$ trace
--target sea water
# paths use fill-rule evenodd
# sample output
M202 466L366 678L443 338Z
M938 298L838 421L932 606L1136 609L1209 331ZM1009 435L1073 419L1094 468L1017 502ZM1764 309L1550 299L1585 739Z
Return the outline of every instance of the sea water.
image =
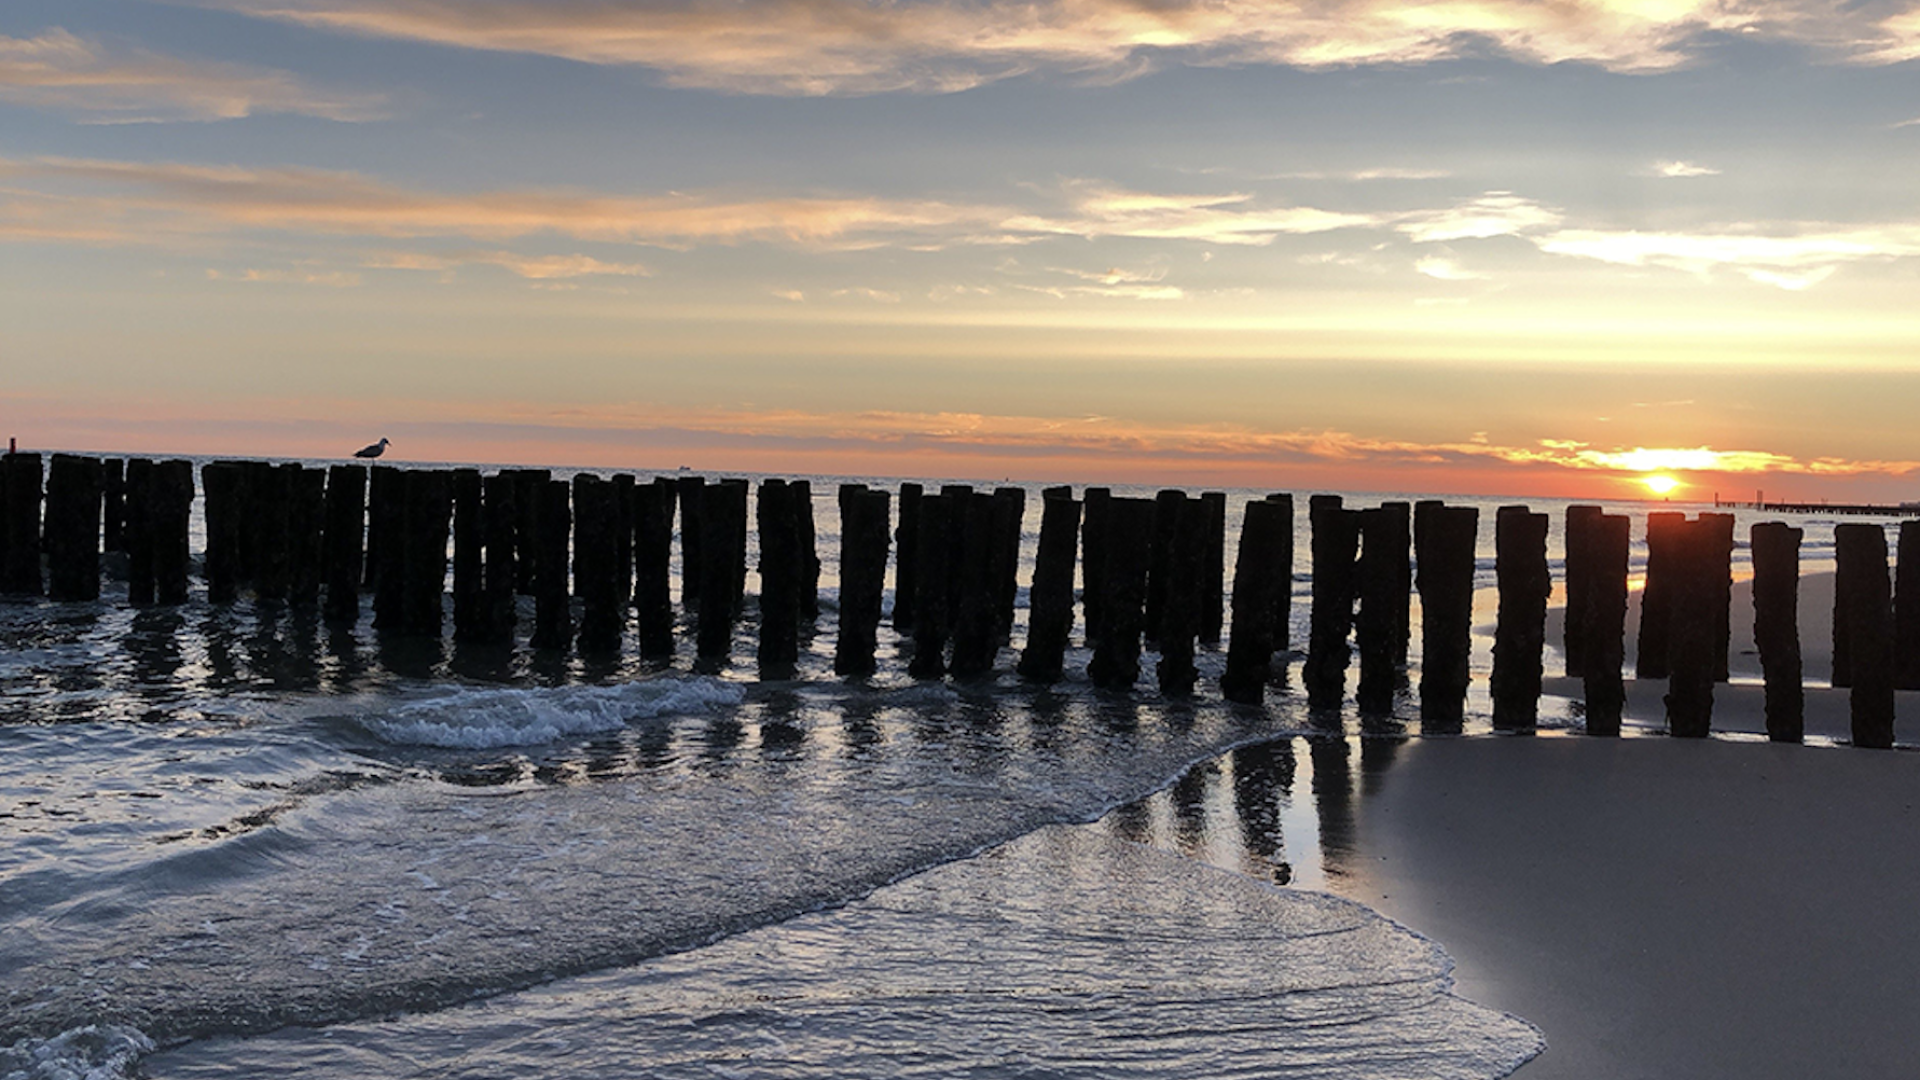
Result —
M688 653L655 665L386 638L263 604L132 610L108 587L100 603L0 606L0 1076L1099 1076L1495 1077L1509 1073L1542 1045L1530 1024L1454 998L1443 948L1329 892L1351 843L1348 799L1418 720L1308 715L1298 695L1279 685L1259 709L1228 705L1213 692L1223 655L1202 650L1202 691L1186 700L1092 690L1079 648L1056 687L1021 684L1005 651L994 678L958 683L907 680L902 642L883 627L879 676L850 682L831 676L836 525L830 478L815 480L825 609L793 680L756 680L751 604L726 668L696 676ZM1302 503L1292 641L1304 641L1307 542ZM1482 602L1491 593L1491 525L1483 525ZM1038 538L1030 490L1025 568ZM1230 529L1249 496L1232 493Z

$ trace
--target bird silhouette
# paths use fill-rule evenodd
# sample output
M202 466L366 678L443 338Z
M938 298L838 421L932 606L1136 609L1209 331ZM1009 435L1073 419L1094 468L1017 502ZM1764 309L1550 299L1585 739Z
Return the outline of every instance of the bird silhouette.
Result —
M383 437L377 443L365 447L355 452L353 456L357 458L370 459L380 457L391 441L387 438Z

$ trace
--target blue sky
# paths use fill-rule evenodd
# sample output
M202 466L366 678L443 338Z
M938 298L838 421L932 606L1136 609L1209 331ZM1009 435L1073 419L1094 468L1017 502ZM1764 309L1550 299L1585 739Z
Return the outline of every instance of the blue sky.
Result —
M1913 4L1647 2L969 3L352 0L16 1L0 11L0 276L5 420L33 445L314 455L384 432L409 458L712 467L1461 490L1621 493L1664 459L1698 487L1867 498L1918 494L1906 405L1920 386L1920 187L1920 10Z

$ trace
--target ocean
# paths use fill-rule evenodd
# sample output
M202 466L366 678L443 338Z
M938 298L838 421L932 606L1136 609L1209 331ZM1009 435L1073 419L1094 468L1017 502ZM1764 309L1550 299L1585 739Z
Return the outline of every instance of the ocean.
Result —
M669 664L618 662L389 637L266 604L207 605L199 587L183 607L131 609L110 580L99 603L0 602L0 1078L208 1077L1500 1077L1542 1047L1532 1024L1455 997L1445 948L1339 894L1353 848L1351 807L1420 725L1407 694L1391 719L1307 712L1296 666L1260 708L1226 704L1216 691L1225 650L1201 648L1201 689L1189 700L1163 700L1146 674L1131 694L1094 691L1077 646L1058 685L1036 688L1013 675L1026 603L991 678L917 683L883 622L877 676L849 682L833 675L837 478L813 477L824 609L792 680L758 680L751 602L724 670L694 675L690 636ZM1297 495L1292 645L1305 646L1309 576L1304 492ZM1482 507L1477 628L1493 622L1492 499L1449 499ZM1478 632L1467 738L1485 736L1490 639ZM1831 529L1810 521L1802 570L1831 568ZM1029 486L1021 583L1032 573L1040 485ZM1578 706L1548 699L1542 726L1577 731ZM1242 505L1265 492L1229 492L1229 573ZM1644 504L1616 505L1636 518L1634 570L1644 569ZM1565 501L1531 500L1551 515L1555 575ZM1350 493L1349 507L1398 497ZM897 478L851 478L897 491Z

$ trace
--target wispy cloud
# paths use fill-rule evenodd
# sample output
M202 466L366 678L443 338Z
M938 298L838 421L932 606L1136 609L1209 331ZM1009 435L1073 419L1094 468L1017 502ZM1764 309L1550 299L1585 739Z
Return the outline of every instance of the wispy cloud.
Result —
M1562 212L1532 200L1503 191L1492 191L1442 210L1414 212L1398 215L1398 228L1416 242L1427 243L1521 235L1555 227L1563 220Z
M504 251L473 251L451 254L436 254L412 252L387 252L368 257L364 265L371 268L445 272L472 265L499 267L523 278L539 281L598 275L651 276L651 271L642 264L609 262L578 254L568 255L534 256Z
M1423 257L1417 260L1414 265L1416 272L1438 280L1451 282L1481 280L1485 279L1486 275L1466 269L1452 258L1437 255Z
M1848 263L1920 256L1920 225L1896 223L1883 226L1843 229L1813 225L1790 226L1771 233L1758 230L1690 233L1568 229L1532 238L1542 251L1629 266L1657 266L1700 274L1722 269L1737 272L1756 282L1796 291L1815 285Z
M31 38L0 37L0 101L53 111L94 123L232 120L262 113L298 114L342 121L374 120L383 114L384 101L376 95L325 91L308 85L290 74L238 65L180 58L138 49L113 49L56 27Z
M1717 34L1802 42L1862 62L1893 63L1920 52L1920 22L1908 6L1860 5L1828 0L1602 0L1476 0L1415 4L1378 0L1157 0L924 0L911 4L863 0L473 0L201 0L223 8L335 31L473 49L550 55L592 64L641 66L660 72L669 84L744 93L806 95L958 91L1033 71L1055 71L1098 80L1124 79L1162 64L1271 64L1307 68L1424 63L1491 52L1531 63L1583 62L1620 72L1664 71L1695 61Z
M1648 168L1647 175L1665 178L1690 178L1721 175L1720 169L1679 160L1656 162Z
M336 288L350 288L359 286L362 282L360 274L342 271L287 269L263 269L252 268L234 272L211 269L206 271L207 280L259 283L314 285Z
M1149 239L1198 240L1221 245L1267 245L1281 235L1301 235L1377 225L1387 219L1377 214L1330 211L1311 207L1269 207L1261 205L1248 193L1196 194L1165 194L1124 189L1086 181L1069 183L1070 208L1066 212L1017 214L1006 219L1001 226L1011 233L1066 235L1094 238L1110 236Z

